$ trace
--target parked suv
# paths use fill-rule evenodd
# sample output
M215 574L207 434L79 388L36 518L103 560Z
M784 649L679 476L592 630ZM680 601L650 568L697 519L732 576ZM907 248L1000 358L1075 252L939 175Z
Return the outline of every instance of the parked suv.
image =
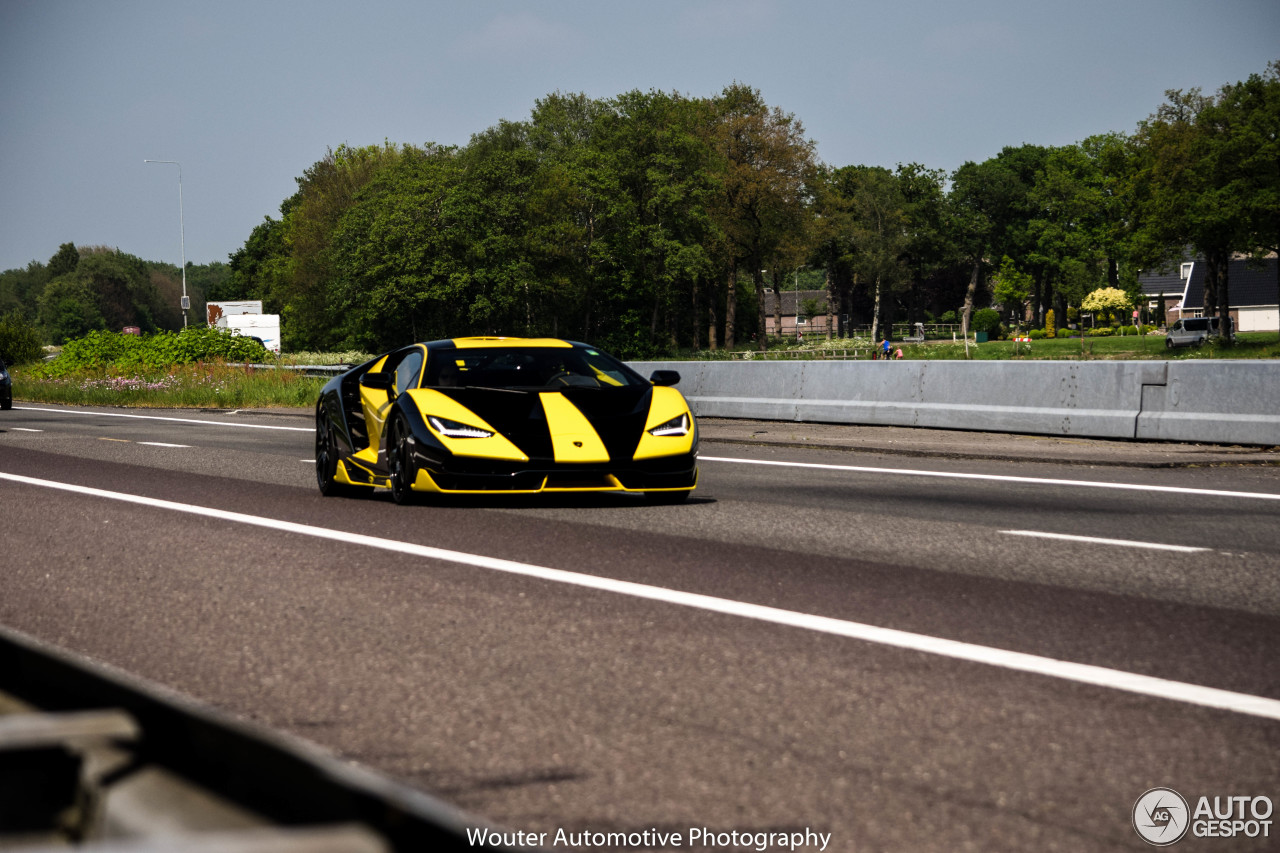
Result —
M1201 346L1208 338L1220 336L1219 317L1181 318L1168 330L1166 338L1166 348L1171 348L1179 346ZM1232 324L1228 321L1228 333L1234 338Z

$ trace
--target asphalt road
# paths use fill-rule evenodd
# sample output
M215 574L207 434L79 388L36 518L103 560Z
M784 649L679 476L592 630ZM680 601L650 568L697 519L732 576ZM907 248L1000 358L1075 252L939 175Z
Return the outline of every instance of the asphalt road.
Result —
M0 420L0 622L158 682L246 718L292 732L510 828L537 833L618 831L680 833L682 849L712 849L690 833L816 833L831 851L1146 850L1130 820L1136 799L1158 785L1178 790L1194 809L1199 797L1280 797L1280 473L1265 452L1101 442L1029 446L1026 438L881 430L864 442L853 428L704 426L701 485L685 506L651 507L628 497L468 500L445 506L396 507L389 499L323 499L313 485L310 419L290 414L70 410L19 403ZM1264 838L1184 838L1176 850L1275 850L1279 824ZM1176 462L1149 465L1155 450Z

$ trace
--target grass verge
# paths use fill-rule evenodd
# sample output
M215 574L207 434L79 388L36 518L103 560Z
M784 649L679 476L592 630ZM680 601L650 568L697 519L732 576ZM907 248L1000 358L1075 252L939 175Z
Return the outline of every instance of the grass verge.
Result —
M13 370L13 395L17 400L75 405L118 406L153 408L256 408L309 407L314 406L325 378L298 375L293 371L234 366L219 362L199 362L160 370L101 370L81 371L68 377L52 378L33 375L33 371L19 367Z

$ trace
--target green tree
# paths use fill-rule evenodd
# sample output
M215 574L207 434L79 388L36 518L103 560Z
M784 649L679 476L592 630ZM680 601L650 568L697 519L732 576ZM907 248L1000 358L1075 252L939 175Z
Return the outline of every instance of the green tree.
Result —
M952 178L952 188L948 198L954 238L969 267L969 278L961 320L963 331L967 334L973 307L985 294L981 290L988 259L1008 255L1038 280L1043 274L1029 262L1034 245L1031 223L1037 210L1032 191L1038 175L1042 173L1049 150L1038 146L1005 147L999 155L980 164L969 162L957 169Z
M0 273L0 313L6 314L15 309L19 309L28 320L34 320L37 314L37 302L45 286L53 276L48 265L32 260L24 269L13 269ZM67 267L67 271L71 271L78 262L79 254L73 244L64 244L59 251L60 256L69 246L76 262Z
M851 333L846 320L850 313L856 277L854 270L854 244L852 238L853 225L849 199L844 191L843 180L837 177L837 170L822 165L817 171L812 186L814 225L812 232L811 264L823 268L829 304L834 307L837 318L836 335L842 339Z
M1278 66L1273 62L1266 76L1254 75L1246 81L1222 87L1216 97L1202 96L1199 89L1167 91L1167 102L1138 128L1137 140L1141 173L1133 188L1150 261L1177 260L1188 245L1206 260L1205 313L1220 317L1225 325L1230 312L1229 265L1232 254L1258 252L1273 243L1266 232L1280 231L1280 201L1276 189L1280 158L1280 103Z
M342 145L308 168L298 180L299 189L295 200L282 209L284 231L282 238L287 254L287 262L273 265L271 302L281 315L283 343L290 348L327 348L335 343L335 314L329 299L335 283L334 265L338 260L330 250L333 234L345 212L351 207L358 192L381 171L399 160L404 149L386 143L382 146L351 147Z
M551 335L561 337L561 329L595 341L600 325L598 307L602 282L601 270L609 266L613 254L605 237L609 229L610 198L615 189L616 154L602 141L613 112L609 104L583 95L555 93L537 101L529 121L528 142L539 162L538 176L529 196L529 248L535 264L546 284Z
M54 278L75 272L80 260L80 252L73 243L68 242L60 245L58 252L51 258L47 266L49 277Z
M161 309L159 291L149 274L146 263L136 256L103 247L82 250L79 264L71 275L87 284L93 294L97 308L108 328L117 331L126 326L139 326L144 333L157 331L156 315Z
M477 314L471 289L475 277L466 266L470 228L477 223L467 201L456 197L462 168L455 148L433 148L406 153L400 162L382 172L362 190L355 202L343 216L333 236L333 253L336 275L331 298L337 321L334 334L342 346L375 351L412 340L474 333Z
M26 300L23 298L27 289L28 274L26 270L14 269L0 272L0 314L5 314L17 310L26 313Z
M946 173L942 170L930 169L920 164L898 165L896 173L903 202L905 241L901 256L910 278L907 309L909 322L920 322L924 320L926 301L937 298L936 288L957 264L957 249L946 228Z
M1086 293L1104 284L1114 287L1121 285L1121 265L1125 267L1124 281L1136 288L1136 267L1129 261L1128 234L1129 218L1124 199L1124 185L1129 176L1128 140L1117 134L1094 136L1077 145L1049 149L1043 169L1030 193L1036 212L1029 225L1031 244L1028 260L1042 275L1036 295L1037 314L1034 325L1040 325L1040 309L1049 304L1056 306L1055 317L1065 317L1067 304L1078 304Z
M1234 117L1233 154L1240 161L1240 174L1236 185L1246 209L1245 214L1252 253L1257 261L1270 254L1280 255L1280 59L1270 63L1264 75L1251 75L1247 80L1224 88L1219 99L1219 108L1225 113ZM1280 299L1280 263L1277 267L1277 298Z
M1032 293L1033 281L1030 275L1019 270L1011 258L1006 255L1002 260L1000 267L994 272L991 278L993 296L996 302L1016 311L1019 321L1021 321L1025 308L1025 303Z
M948 197L952 235L970 270L961 316L962 335L967 343L973 310L980 296L979 290L988 253L1001 240L1004 227L1012 211L1012 199L1016 193L1015 178L993 158L980 164L968 162L959 167L952 176L952 188Z
M282 220L266 217L253 230L243 246L229 256L228 277L214 284L206 299L216 301L262 300L267 313L280 313L284 296L288 288L288 277L292 264L286 239L287 226L283 223L299 198L296 194L281 204Z
M711 206L716 231L723 236L726 290L725 347L736 345L736 289L739 269L746 269L754 285L759 305L755 326L760 348L765 346L764 287L763 269L775 258L788 267L800 263L793 250L786 261L784 251L798 242L794 238L805 230L810 212L807 202L808 180L815 164L813 143L805 139L802 125L794 115L767 106L758 91L739 84L726 88L714 103L715 117L711 132L720 170L718 192Z
M880 340L880 327L889 328L891 321L887 316L886 306L890 295L907 282L909 271L902 258L908 246L906 212L900 183L892 172L881 167L851 166L836 171L835 177L847 202L848 241L852 248L851 258L855 274L869 285L873 308L871 335L874 340Z
M707 105L673 94L636 91L612 100L595 143L599 152L597 162L607 165L612 191L608 195L608 222L603 235L610 256L598 266L610 280L614 297L612 314L620 327L634 330L615 342L606 330L602 342L621 353L652 355L675 348L682 334L691 339L696 321L688 318L700 282L710 279L715 228L709 210L718 188L710 169L716 155L705 133Z
M0 360L9 365L17 365L37 361L42 355L41 338L34 325L30 323L20 309L14 309L0 316Z
M70 276L55 279L45 287L38 301L37 316L45 335L52 343L60 345L68 340L82 336L93 330L102 330L107 328L106 322L98 309L94 293L86 281Z
M1101 288L1089 293L1083 300L1080 307L1084 310L1102 315L1112 321L1122 317L1132 306L1133 302L1131 295L1118 288Z
M74 269L46 285L37 301L37 318L55 344L100 328L118 330L126 326L137 326L147 333L160 329L156 319L165 313L159 289L146 262L135 256L106 247L90 247L80 250L79 260Z

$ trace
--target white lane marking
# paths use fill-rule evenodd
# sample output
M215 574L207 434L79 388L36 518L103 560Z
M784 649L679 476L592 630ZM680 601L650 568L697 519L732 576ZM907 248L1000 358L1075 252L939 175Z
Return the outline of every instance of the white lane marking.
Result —
M1094 537L1037 531L1017 530L1001 530L1002 534L1070 541L1105 545L1170 551L1188 553L1208 551L1209 548L1145 542Z
M83 411L77 410L44 408L24 406L15 406L16 409L28 411L51 412L55 413L151 420L257 429L310 432L314 432L314 427L293 427L274 425L255 424L185 418L106 412Z
M1280 494L1255 492L1245 492L1168 486L1027 477L1016 476L870 467L721 457L700 456L699 461L829 470L902 476L910 476L1045 485L1156 492L1188 495L1275 500L1280 500Z
M139 441L136 444L170 448L187 448L192 447L189 445L161 442Z
M539 566L228 511L115 492L0 472L0 480L71 492L339 542L523 576L854 639L1027 673L1119 690L1155 698L1280 720L1280 700L1022 653L743 602Z
M8 429L15 431L38 432L44 432L40 429L18 427L12 427Z

